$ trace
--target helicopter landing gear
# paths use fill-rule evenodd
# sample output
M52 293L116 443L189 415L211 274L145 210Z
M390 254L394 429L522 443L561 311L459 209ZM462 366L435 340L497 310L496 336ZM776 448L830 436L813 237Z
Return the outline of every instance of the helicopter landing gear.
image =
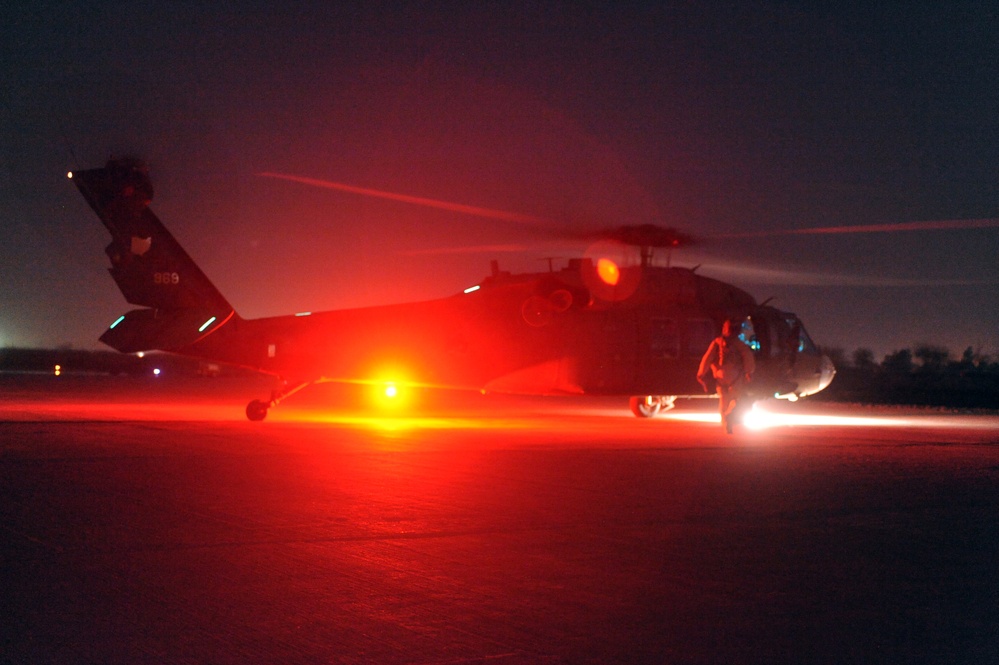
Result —
M253 400L246 406L246 416L251 421L262 421L266 417L270 404L261 400Z
M636 417L645 418L652 418L665 411L671 410L675 405L676 396L668 395L648 395L646 396L633 396L629 398L629 405L632 412Z
M264 420L269 409L278 405L281 401L303 389L315 383L315 381L308 381L300 384L289 390L282 391L278 390L273 391L270 400L266 401L260 400L252 400L247 406L245 412L248 419L255 422Z

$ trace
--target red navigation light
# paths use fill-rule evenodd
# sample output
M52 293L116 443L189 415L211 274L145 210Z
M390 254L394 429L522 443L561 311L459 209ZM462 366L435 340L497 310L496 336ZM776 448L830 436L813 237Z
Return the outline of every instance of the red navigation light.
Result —
M401 413L413 406L413 397L412 384L407 371L394 364L388 364L373 372L368 380L363 381L367 386L365 390L367 398L374 407L389 412Z
M612 286L617 285L621 276L619 267L613 260L606 258L599 258L597 264L597 272L601 280L605 283Z

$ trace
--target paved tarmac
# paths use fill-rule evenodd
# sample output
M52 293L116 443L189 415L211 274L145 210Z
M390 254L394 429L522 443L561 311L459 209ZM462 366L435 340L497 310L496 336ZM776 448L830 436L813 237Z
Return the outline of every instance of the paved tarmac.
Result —
M793 424L726 436L705 412L712 403L688 404L670 419L638 420L617 400L462 398L442 403L424 396L397 411L332 408L329 391L284 404L261 424L244 421L242 407L261 387L207 380L198 384L62 377L4 377L0 387L0 663L690 663L999 662L999 417L795 405Z

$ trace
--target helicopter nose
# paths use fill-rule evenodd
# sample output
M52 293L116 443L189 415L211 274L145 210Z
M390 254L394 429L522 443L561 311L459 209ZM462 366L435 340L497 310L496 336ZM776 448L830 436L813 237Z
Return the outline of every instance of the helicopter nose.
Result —
M832 381L836 373L836 369L832 361L827 355L823 354L820 361L818 382L818 391L825 389Z

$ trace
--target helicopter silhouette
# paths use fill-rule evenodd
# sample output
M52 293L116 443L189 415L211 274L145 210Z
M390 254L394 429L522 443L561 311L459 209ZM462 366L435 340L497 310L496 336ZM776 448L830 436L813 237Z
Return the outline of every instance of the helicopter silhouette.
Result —
M746 291L688 268L654 265L653 253L678 247L690 240L684 233L652 225L622 226L605 235L611 241L639 248L640 261L628 266L600 254L572 259L558 269L550 262L548 271L514 274L500 269L498 261L477 285L437 300L252 319L242 318L148 207L154 195L147 169L138 159L112 159L102 168L70 172L71 179L112 236L105 251L111 263L109 271L128 303L139 307L121 315L99 339L122 353L158 350L246 368L280 377L282 387L265 399L252 399L245 409L249 420L260 421L281 401L312 384L329 381L386 385L393 391L406 385L514 394L622 396L637 417L651 417L672 407L677 398L706 397L696 377L700 357L726 321L735 321L757 360L749 398L797 399L825 389L836 375L833 364L814 344L798 316L757 301Z

